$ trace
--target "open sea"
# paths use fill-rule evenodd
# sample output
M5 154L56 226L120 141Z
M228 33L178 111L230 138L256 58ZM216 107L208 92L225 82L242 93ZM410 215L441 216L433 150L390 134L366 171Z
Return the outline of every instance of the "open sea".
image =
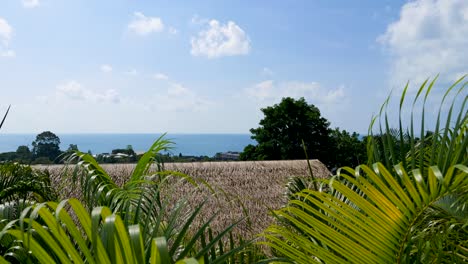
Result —
M249 144L255 144L255 141L250 138L250 134L167 134L165 139L170 139L175 143L174 149L169 152L174 155L181 153L186 156L190 155L197 156L205 155L212 157L218 152L237 151L241 151ZM130 144L136 152L146 151L161 134L55 134L60 138L61 142L60 146L61 150L66 150L70 144L74 144L78 145L78 149L83 152L90 150L93 154L106 153L110 153L112 149L125 148ZM0 152L16 151L17 147L21 145L26 145L32 148L32 142L35 140L36 134L4 134L0 133Z

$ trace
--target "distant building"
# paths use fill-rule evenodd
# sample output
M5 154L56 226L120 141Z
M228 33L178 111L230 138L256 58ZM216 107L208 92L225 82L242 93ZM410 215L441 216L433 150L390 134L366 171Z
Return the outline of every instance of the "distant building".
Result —
M239 160L240 153L239 152L229 151L228 152L218 153L215 155L215 159L220 160Z
M126 158L130 156L130 155L123 153L115 153L117 154L112 154L113 157L118 159L122 158Z

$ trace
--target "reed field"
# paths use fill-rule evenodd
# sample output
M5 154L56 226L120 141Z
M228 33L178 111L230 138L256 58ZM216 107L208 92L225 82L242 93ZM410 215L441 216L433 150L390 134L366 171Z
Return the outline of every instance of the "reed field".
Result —
M241 235L246 239L262 232L273 220L268 209L279 209L287 200L284 195L288 179L295 176L304 177L311 177L306 160L291 160L287 161L259 161L217 162L165 163L164 170L180 172L196 179L199 184L199 188L195 188L185 180L173 182L172 187L166 190L172 194L177 193L175 197L186 196L189 203L197 204L207 199L200 220L205 220L217 212L218 213L211 226L214 231L222 230L226 225L241 219L245 219L235 228L235 233ZM80 198L81 190L76 184L71 184L72 179L70 175L64 175L64 165L40 165L39 169L46 169L50 172L53 183L58 190L61 199L72 197ZM120 187L128 179L135 166L134 164L103 164L102 166L109 174ZM327 178L331 174L326 167L319 160L310 160L311 165L315 178Z

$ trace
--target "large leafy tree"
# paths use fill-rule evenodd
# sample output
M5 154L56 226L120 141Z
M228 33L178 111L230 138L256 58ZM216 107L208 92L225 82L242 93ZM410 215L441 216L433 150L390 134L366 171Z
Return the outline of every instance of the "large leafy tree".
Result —
M367 161L366 149L366 145L365 141L360 139L358 134L356 132L350 133L348 131L337 128L332 130L330 135L333 142L334 148L332 152L334 163L335 168L346 166L354 167Z
M330 132L329 123L326 119L322 117L318 108L312 104L308 104L304 98L296 99L288 97L282 99L281 103L261 109L265 116L260 122L260 127L250 130L252 134L252 139L256 140L258 144L257 146L250 145L246 147L240 158L245 159L269 160L292 159L304 159L303 141L309 157L315 159L319 159L327 165L331 165L331 156L329 151L332 146L332 142L329 136Z
M35 158L43 157L47 157L51 161L58 162L57 158L61 153L59 145L60 145L60 138L53 133L49 131L45 131L37 135L35 140L32 142L33 148L33 154Z
M23 146L19 146L16 151L17 160L24 163L28 163L31 161L32 155L32 154L28 146L22 145Z

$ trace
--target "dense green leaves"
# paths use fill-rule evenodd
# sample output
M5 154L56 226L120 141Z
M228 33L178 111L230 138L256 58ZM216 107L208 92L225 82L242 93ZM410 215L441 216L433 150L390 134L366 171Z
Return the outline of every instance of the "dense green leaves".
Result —
M344 130L337 128L333 130L329 128L329 124L328 120L321 116L319 109L315 106L306 102L304 98L297 100L290 98L283 98L280 103L263 109L261 109L265 117L260 122L260 127L250 130L252 134L252 139L256 140L258 144L246 146L240 156L240 160L271 160L304 159L307 157L314 159L318 159L333 170L345 165L350 166L356 166L361 163L366 159L366 148L364 142L357 133L350 133ZM307 151L305 156L303 149L304 145Z
M48 201L52 201L57 199L57 195L51 185L50 177L47 171L38 171L33 169L29 166L23 165L16 163L4 163L0 165L0 203L8 202L23 199L32 199L39 202Z
M52 202L40 204L25 210L26 214L22 215L18 225L11 225L4 228L0 234L0 240L8 236L17 239L19 246L11 248L6 256L7 260L25 262L56 263L175 263L168 253L168 245L165 237L159 237L152 239L152 243L145 253L141 228L137 225L125 226L119 215L112 213L109 208L103 207L95 208L90 216L78 200L72 199L63 201L59 204ZM190 261L198 263L195 259L184 259L176 263L186 263ZM77 218L74 222L73 217Z
M392 175L381 163L376 163L373 169L363 165L356 171L348 167L340 171L339 177L352 184L348 185L339 180L329 181L329 187L334 189L335 193L305 190L298 194L302 199L291 200L286 208L274 212L278 217L294 224L294 228L289 225L272 225L265 232L268 245L299 263L309 263L314 259L332 263L408 263L423 262L444 259L459 263L468 260L468 253L465 249L468 245L468 234L465 225L467 219L460 219L448 213L437 215L432 213L437 205L452 193L468 186L468 167L459 165L453 167L443 176L437 167L430 167L427 181L420 180L418 170L408 172L400 165L395 168L398 174ZM347 203L337 197L336 191L348 198ZM433 231L435 225L440 235ZM426 243L420 243L422 237ZM354 203L357 207L348 206ZM399 184L396 178L403 182Z
M344 130L336 129L332 130L330 135L334 146L332 150L330 150L334 164L334 167L337 168L344 166L354 167L365 162L367 160L366 149L366 145L365 141L359 138L359 134L355 133L350 133Z
M390 128L387 111L387 107L389 103L389 98L384 103L379 114L375 116L369 128L368 147L368 164L380 161L389 168L401 162L406 169L426 168L432 165L436 165L445 173L451 165L468 163L468 139L467 135L468 117L466 89L468 84L464 75L448 88L441 99L434 127L428 129L425 118L427 100L432 91L436 78L431 81L427 80L420 86L411 105L410 128L403 128L402 114L406 100L408 85L404 89L400 102L399 115L399 130ZM415 118L414 112L417 107L421 107L421 117ZM415 131L416 120L420 120L420 131ZM374 128L378 120L377 130L379 134L375 135ZM427 171L423 171L423 175L427 176Z
M260 127L250 130L252 134L252 138L258 142L258 146L248 146L244 151L241 158L246 159L271 160L290 159L304 159L302 140L304 140L309 156L314 159L319 159L329 166L331 161L329 150L331 146L329 123L326 119L322 117L318 108L313 105L307 103L304 98L297 100L288 97L283 99L279 104L261 109L265 116L260 122Z
M58 163L61 161L57 159L61 153L60 148L60 138L53 133L49 131L45 131L37 135L35 140L32 143L33 149L32 151L35 158L48 158L52 162Z

